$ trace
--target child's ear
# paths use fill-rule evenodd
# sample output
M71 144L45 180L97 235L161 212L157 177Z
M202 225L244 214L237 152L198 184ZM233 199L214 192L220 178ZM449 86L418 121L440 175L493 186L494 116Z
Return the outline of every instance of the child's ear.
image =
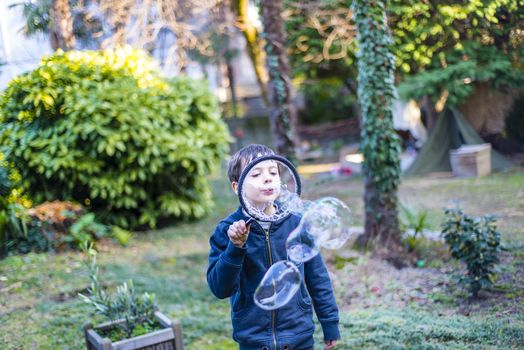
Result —
M231 182L232 188L236 195L237 194L238 196L238 182L234 181L232 183Z

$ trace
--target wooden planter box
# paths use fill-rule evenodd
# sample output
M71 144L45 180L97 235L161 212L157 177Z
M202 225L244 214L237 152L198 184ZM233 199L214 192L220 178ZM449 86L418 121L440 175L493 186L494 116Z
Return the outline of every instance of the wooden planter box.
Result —
M457 149L450 151L450 161L453 175L460 177L476 176L477 177L488 175L491 171L491 145L489 144L468 145L464 145Z
M136 337L122 340L112 343L110 339L101 337L97 331L110 329L125 321L108 322L94 328L91 323L84 324L84 331L86 342L87 350L184 350L181 324L177 321L173 321L158 311L155 314L157 321L162 325L163 329L159 330Z

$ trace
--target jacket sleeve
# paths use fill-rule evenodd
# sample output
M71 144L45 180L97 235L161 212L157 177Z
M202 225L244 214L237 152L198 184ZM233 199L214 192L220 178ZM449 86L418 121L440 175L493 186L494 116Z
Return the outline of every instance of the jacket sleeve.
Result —
M221 223L217 227L210 239L210 244L209 263L207 273L207 278L208 284L213 294L217 297L221 299L227 298L235 293L239 286L239 280L240 274L246 253L246 247L239 248L234 245L229 239L227 235L227 230L229 225L225 223Z
M320 253L312 259L304 264L304 268L305 280L307 288L312 300L316 315L322 327L325 340L335 340L340 339L339 324L339 314L328 272Z

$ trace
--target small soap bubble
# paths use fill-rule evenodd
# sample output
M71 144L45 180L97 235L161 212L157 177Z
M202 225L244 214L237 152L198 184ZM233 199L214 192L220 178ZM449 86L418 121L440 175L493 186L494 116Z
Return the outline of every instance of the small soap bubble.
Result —
M298 290L302 281L300 273L297 267L292 262L286 261L279 261L271 266L257 288L254 295L254 301L256 305L265 310L274 310L288 303Z

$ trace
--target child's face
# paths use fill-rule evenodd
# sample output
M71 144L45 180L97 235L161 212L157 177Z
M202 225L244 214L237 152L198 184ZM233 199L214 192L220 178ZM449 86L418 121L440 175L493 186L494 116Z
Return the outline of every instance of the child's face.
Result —
M243 186L243 195L250 203L252 205L256 207L260 207L273 202L278 198L281 188L280 176L277 162L270 160L266 160L255 165L249 172L245 178Z

